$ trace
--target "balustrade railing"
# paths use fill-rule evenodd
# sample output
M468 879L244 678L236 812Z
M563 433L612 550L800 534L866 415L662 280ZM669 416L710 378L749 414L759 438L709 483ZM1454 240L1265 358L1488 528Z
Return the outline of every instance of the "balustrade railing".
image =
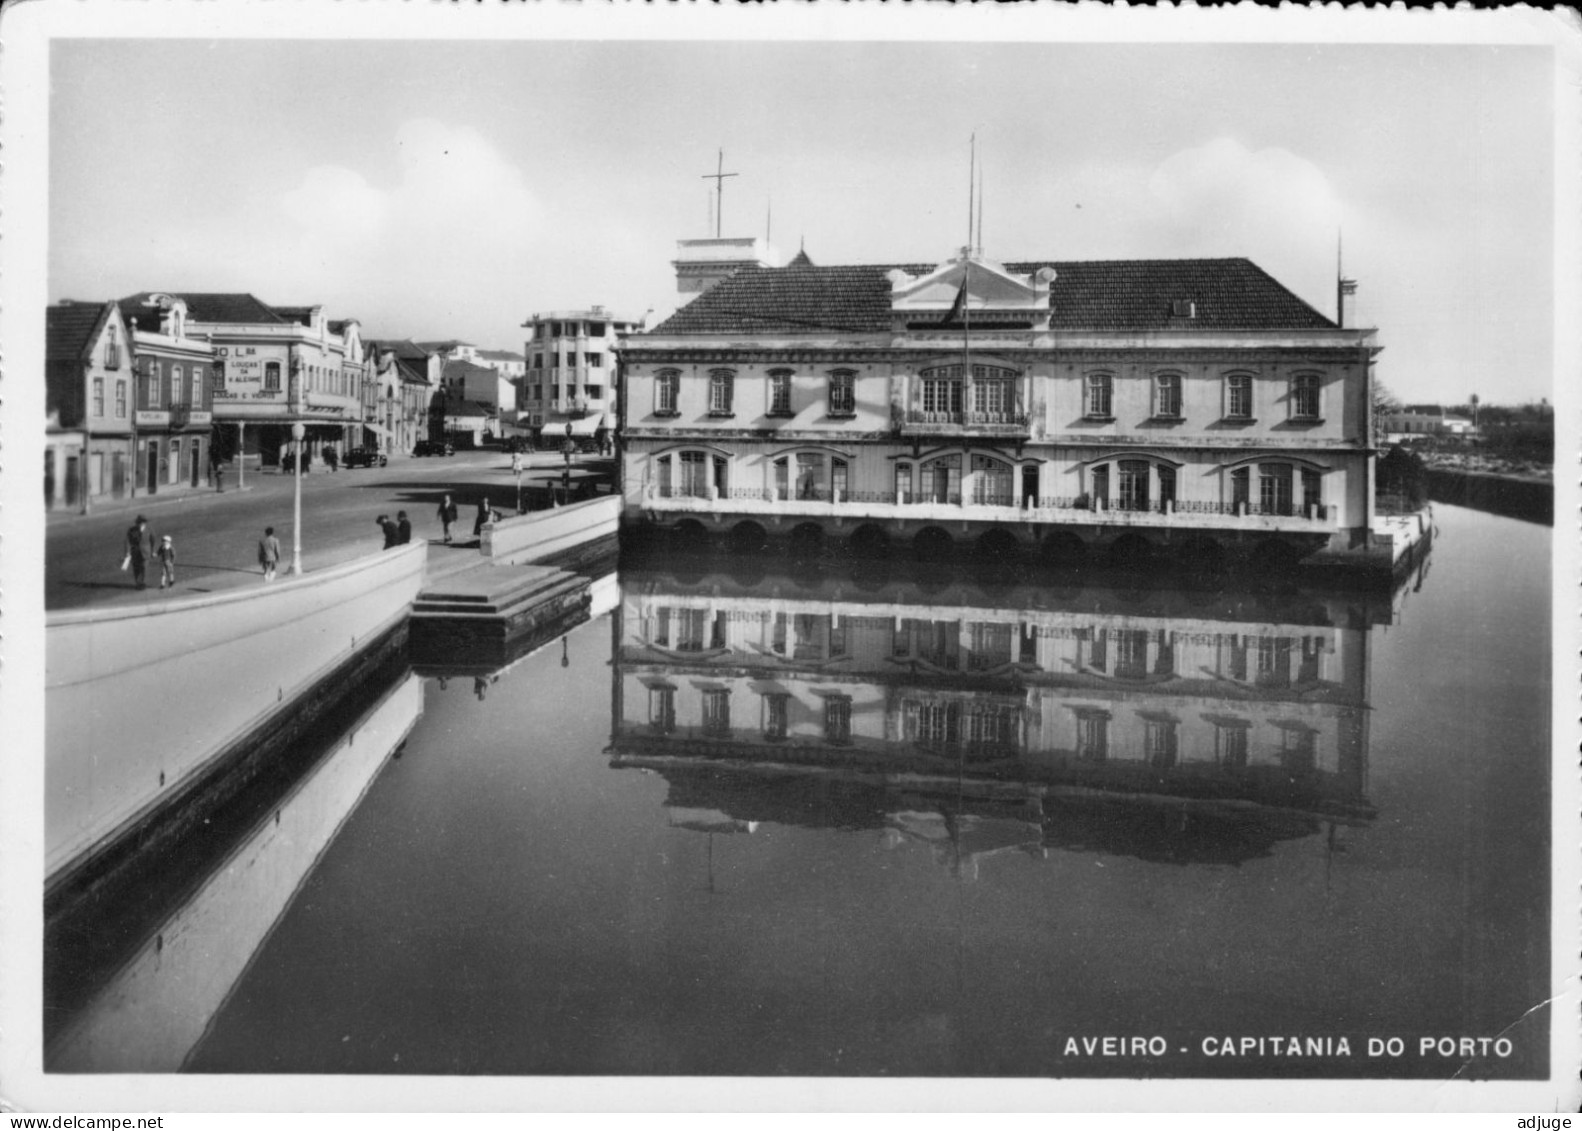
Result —
M1021 411L953 411L913 409L907 411L905 419L908 423L921 424L1000 426L1027 426L1028 415Z

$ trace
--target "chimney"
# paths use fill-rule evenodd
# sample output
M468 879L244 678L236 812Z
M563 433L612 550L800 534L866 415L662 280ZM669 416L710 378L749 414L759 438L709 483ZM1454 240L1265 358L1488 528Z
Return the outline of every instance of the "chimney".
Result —
M741 268L750 266L769 267L770 251L761 239L754 237L726 238L678 240L678 257L672 262L676 270L677 290L683 304L696 297Z
M1337 280L1337 325L1343 328L1347 327L1355 321L1356 313L1356 299L1357 281L1342 277Z

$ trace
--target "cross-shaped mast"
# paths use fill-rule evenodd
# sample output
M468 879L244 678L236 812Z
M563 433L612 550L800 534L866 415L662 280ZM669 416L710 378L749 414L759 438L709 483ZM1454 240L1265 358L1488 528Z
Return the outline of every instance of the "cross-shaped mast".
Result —
M723 168L723 149L719 150L717 170L716 174L704 174L701 179L715 179L717 196L715 210L716 232L716 238L720 238L722 221L722 199L723 179L740 175L736 173L724 173Z

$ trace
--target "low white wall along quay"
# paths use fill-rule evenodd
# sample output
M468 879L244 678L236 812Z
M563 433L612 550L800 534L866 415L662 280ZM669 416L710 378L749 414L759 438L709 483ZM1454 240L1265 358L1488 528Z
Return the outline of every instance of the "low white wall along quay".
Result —
M218 754L292 707L293 701L406 618L423 579L428 545L418 542L317 572L249 588L131 607L62 612L48 616L46 631L46 714L45 837L47 891L156 811L202 773Z

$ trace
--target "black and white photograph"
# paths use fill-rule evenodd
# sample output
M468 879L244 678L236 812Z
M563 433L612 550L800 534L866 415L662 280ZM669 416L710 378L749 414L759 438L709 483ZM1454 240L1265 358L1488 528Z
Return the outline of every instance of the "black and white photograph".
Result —
M1576 1112L1578 1105L1578 275L1578 27L1539 10L1149 10L1076 5L687 5L38 0L5 9L0 237L0 702L5 728L0 1102L9 1112L835 1110Z

